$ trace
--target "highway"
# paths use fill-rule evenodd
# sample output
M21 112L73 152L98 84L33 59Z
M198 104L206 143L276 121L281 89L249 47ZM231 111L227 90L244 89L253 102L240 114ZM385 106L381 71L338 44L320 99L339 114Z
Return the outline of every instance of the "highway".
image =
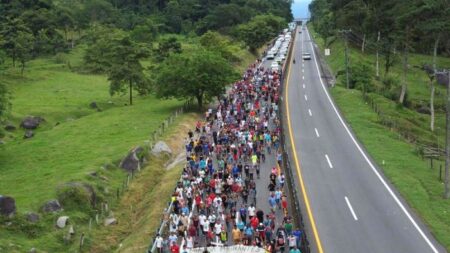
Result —
M297 30L292 54L297 64L290 64L285 90L284 99L286 106L285 134L295 178L300 198L305 206L302 212L307 223L309 239L313 252L360 253L378 252L389 253L405 253L446 252L444 248L438 244L428 230L383 175L381 171L366 152L340 114L320 76L318 63L309 33L305 28L300 35ZM311 60L301 61L302 52L311 53Z

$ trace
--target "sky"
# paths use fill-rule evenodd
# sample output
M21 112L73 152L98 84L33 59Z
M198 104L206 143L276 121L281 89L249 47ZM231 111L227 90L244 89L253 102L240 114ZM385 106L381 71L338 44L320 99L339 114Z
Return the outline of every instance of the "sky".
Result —
M294 2L292 6L292 11L295 19L296 18L307 18L308 16L308 5L310 4L311 0L294 0Z

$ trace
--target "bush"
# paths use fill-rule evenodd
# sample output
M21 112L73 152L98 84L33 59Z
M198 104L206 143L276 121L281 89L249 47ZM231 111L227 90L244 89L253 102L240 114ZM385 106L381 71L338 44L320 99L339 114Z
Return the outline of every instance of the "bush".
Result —
M69 183L58 187L57 190L57 198L59 202L60 202L64 209L69 210L90 211L92 206L95 204L95 194L94 190L90 187L86 185L79 183Z
M66 64L68 62L68 58L67 54L63 53L59 53L54 56L54 58L55 62L59 64Z

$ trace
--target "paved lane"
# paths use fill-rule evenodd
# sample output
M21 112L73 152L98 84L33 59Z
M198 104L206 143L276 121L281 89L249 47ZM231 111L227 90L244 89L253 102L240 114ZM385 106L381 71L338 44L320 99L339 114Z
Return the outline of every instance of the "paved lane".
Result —
M435 241L428 231L380 173L378 169L355 139L339 114L320 79L312 43L307 30L303 30L301 34L297 33L293 53L297 63L292 65L288 77L286 99L292 138L295 154L298 158L299 166L296 171L295 161L291 162L297 176L300 171L308 198L312 219L309 239L314 251L343 253L382 252L404 253L445 252ZM310 52L313 59L304 62L300 59L302 52ZM300 179L296 178L298 189L301 189Z

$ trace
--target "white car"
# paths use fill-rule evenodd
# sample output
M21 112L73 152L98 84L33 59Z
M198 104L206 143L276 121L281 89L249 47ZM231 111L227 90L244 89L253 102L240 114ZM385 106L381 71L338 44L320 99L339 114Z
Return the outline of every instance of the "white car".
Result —
M279 66L278 62L274 61L273 63L272 61L271 68L273 70L277 70L278 71L279 70Z
M269 52L266 57L266 59L270 60L274 59L275 55L270 53L271 52Z
M311 60L311 54L309 53L303 53L302 55L302 59L305 60Z
M284 60L280 57L282 56L278 56L273 60L276 62L280 63Z

